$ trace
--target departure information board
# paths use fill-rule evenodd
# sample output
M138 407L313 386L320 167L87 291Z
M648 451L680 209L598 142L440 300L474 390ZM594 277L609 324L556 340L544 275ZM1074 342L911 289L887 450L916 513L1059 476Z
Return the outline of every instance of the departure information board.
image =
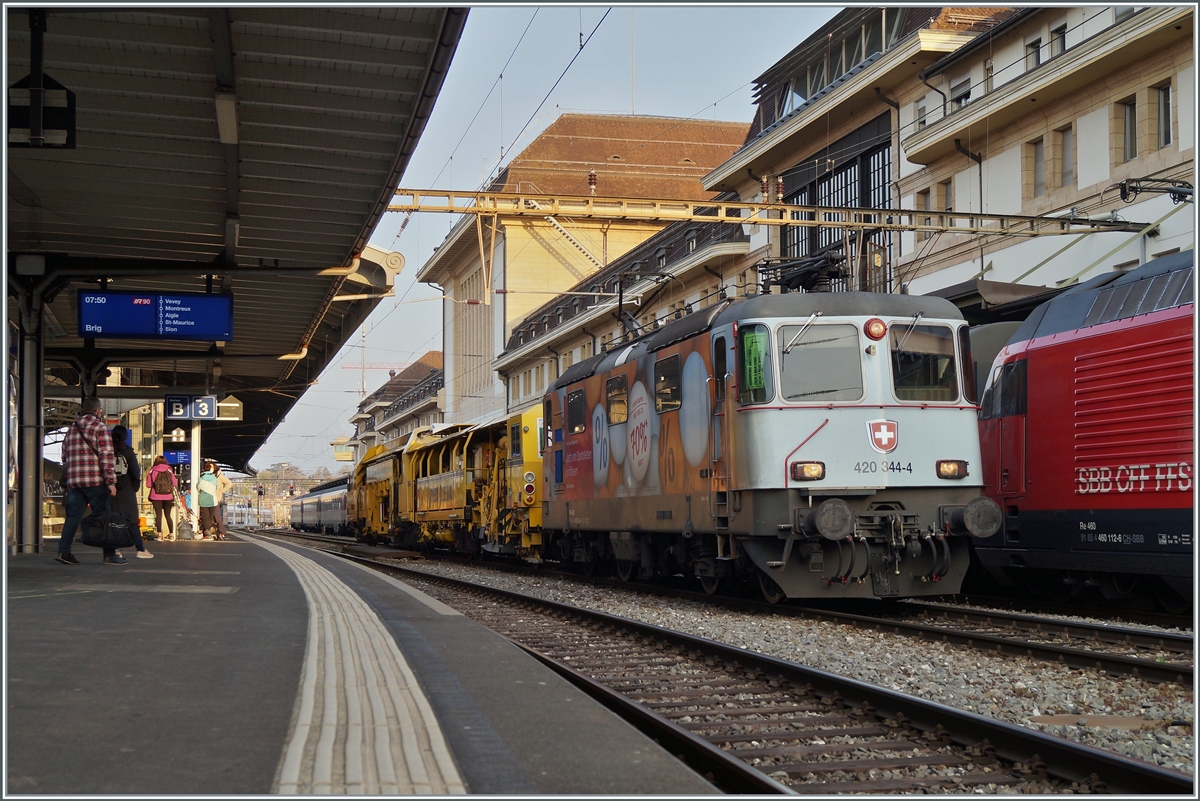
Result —
M233 337L232 310L233 296L229 294L128 292L101 292L80 290L78 294L78 331L80 337L199 340L204 341L231 341Z

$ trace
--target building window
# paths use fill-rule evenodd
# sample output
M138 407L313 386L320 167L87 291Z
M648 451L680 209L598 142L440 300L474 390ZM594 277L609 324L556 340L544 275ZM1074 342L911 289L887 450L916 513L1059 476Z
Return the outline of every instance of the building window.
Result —
M940 184L943 204L943 209L948 212L953 211L954 200L953 187L953 180L948 180Z
M1044 141L1040 139L1038 141L1031 143L1031 150L1033 174L1033 196L1038 197L1045 194L1045 178Z
M1051 31L1051 56L1052 58L1060 55L1065 52L1067 48L1066 44L1067 26L1064 24Z
M994 74L994 66L991 57L984 60L984 92L989 93L993 90L994 84L993 78Z
M1026 48L1025 66L1026 72L1031 71L1041 65L1041 42L1040 38L1027 43Z
M951 112L955 111L964 107L970 102L971 91L970 80L967 76L951 86Z
M1122 104L1123 122L1123 161L1128 162L1136 158L1138 154L1137 141L1137 121L1136 102L1131 101Z
M1157 139L1159 149L1164 148L1172 143L1171 87L1167 85L1157 88Z
M930 211L930 190L924 190L916 193L915 206L917 211ZM930 237L930 231L916 231L916 242L924 241ZM927 216L918 216L917 220L919 225L932 225L932 218Z
M925 100L923 99L916 103L915 115L916 123L916 129L920 130L925 128L927 123L926 116L927 117Z
M1060 131L1061 167L1061 186L1072 186L1075 182L1075 167L1074 136L1073 127L1069 126Z

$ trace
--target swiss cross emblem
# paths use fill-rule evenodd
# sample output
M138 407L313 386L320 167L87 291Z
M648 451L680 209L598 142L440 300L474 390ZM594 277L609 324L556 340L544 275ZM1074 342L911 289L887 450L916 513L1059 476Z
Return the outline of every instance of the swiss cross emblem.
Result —
M895 449L898 443L898 422L889 420L875 420L867 422L871 447L879 453L890 453Z

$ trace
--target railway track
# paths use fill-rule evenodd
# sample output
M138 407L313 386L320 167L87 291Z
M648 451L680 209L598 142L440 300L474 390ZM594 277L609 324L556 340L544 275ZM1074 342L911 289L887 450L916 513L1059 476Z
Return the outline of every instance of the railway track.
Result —
M496 569L529 572L671 598L688 599L715 606L825 622L972 647L989 652L1028 657L1111 674L1134 676L1155 682L1170 682L1189 687L1194 686L1194 636L1187 634L1040 618L994 610L984 612L956 606L918 602L838 604L807 606L796 603L774 604L754 600L716 596L670 586L621 582L610 579L508 566L503 563L492 563ZM880 610L869 614L861 611L872 608Z
M1192 794L1192 776L778 659L643 623L351 555L341 555L403 578L514 642L645 731L727 792L815 794L996 791L1005 793L1090 792Z
M1194 635L1045 618L998 610L978 611L965 606L911 601L901 603L841 604L837 608L781 604L711 595L666 585L632 583L492 561L488 566L498 570L524 572L673 598L690 599L710 605L825 622L971 647L985 651L1065 664L1076 669L1092 669L1112 675L1134 676L1153 682L1169 682L1188 687L1194 687ZM348 538L283 532L292 537L334 545L346 545ZM861 610L882 607L868 615Z

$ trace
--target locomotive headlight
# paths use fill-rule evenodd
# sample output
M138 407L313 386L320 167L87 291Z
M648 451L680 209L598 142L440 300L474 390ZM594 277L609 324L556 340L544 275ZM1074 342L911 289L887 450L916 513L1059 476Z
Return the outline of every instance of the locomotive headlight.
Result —
M526 505L532 505L534 501L534 496L530 494L525 496L525 501Z
M527 483L531 483L535 481L536 475L531 471L524 473L523 479Z
M887 331L887 326L884 321L878 318L872 318L865 323L863 329L865 334L872 340L877 341L883 339Z
M959 479L969 476L968 463L963 460L938 460L936 463L936 472L938 477L944 479Z
M821 462L793 462L791 465L791 476L792 480L801 481L809 481L820 480L825 477L825 465Z
M528 495L532 495L535 490L535 486L531 483L527 483L524 487L524 492Z

